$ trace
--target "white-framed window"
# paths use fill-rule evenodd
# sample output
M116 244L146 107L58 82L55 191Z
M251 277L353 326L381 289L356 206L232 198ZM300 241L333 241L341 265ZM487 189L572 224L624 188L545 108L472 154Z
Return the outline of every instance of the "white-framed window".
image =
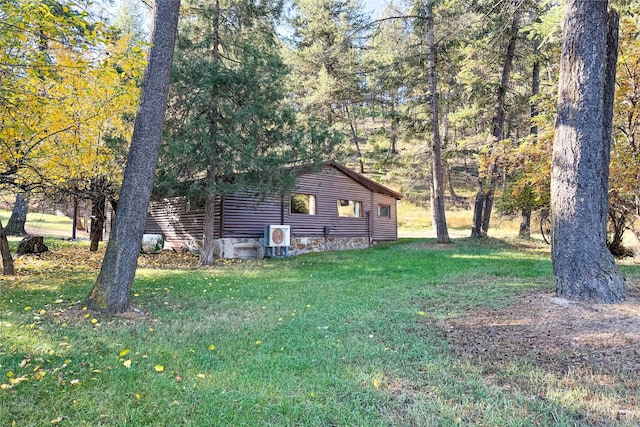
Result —
M339 217L358 217L358 218L362 216L362 202L358 201L349 200L343 199L337 199L337 211Z
M297 193L291 195L290 200L290 212L293 214L297 214L316 215L316 196L312 194L303 194Z

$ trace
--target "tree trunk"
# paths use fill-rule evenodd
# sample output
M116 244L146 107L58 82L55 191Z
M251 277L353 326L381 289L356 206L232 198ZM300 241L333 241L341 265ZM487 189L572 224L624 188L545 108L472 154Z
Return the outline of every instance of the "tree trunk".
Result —
M362 152L359 144L358 139L356 124L355 117L352 117L351 113L348 107L348 103L345 101L344 105L344 109L346 114L346 117L349 123L352 139L355 147L358 160L359 164L359 171L362 175L364 172L364 165L363 161Z
M534 55L535 57L532 72L532 83L531 88L532 98L539 94L540 84L540 72L539 49L540 41L537 39L534 40ZM521 222L520 226L519 237L524 238L530 238L531 222L531 207L522 208ZM532 123L530 129L530 134L537 142L538 132L538 127L535 122L538 115L536 100L532 99L531 101L530 114Z
M129 307L131 287L134 279L144 229L165 116L180 4L180 0L155 0L155 16L149 56L142 83L141 94L121 190L115 225L108 243L99 275L86 301L87 306L91 309L114 313L127 311Z
M438 243L450 243L445 213L443 167L441 153L442 151L439 126L438 99L436 60L435 41L434 35L433 4L433 0L428 0L426 6L426 26L428 50L428 75L430 91L430 98L432 157L433 166L432 169L432 205L433 223L436 233L436 238Z
M519 229L519 238L529 239L531 236L531 217L532 213L530 208L523 208L521 211L521 221Z
M515 52L522 6L516 9L513 17L510 32L510 38L507 46L500 84L498 88L496 105L494 115L492 122L492 145L504 139L505 103ZM492 210L498 170L497 161L494 160L484 180L479 170L474 209L472 231L472 237L477 238L487 236Z
M73 201L73 211L72 232L72 240L76 240L77 236L78 222L78 201L77 197L74 196Z
M10 251L6 233L0 221L0 255L2 256L3 266L3 275L14 275L15 273L13 261Z
M92 196L92 209L91 216L90 239L90 251L97 251L99 246L99 242L102 241L105 221L105 216L106 198L103 194L99 193Z
M558 112L553 150L551 200L553 232L552 247L552 259L557 295L565 298L610 303L619 302L627 298L624 281L606 244L606 226L608 207L608 174L617 45L617 13L607 14L607 1L568 0L565 5L565 12L558 98Z
M215 201L216 197L215 186L215 177L212 166L208 169L207 184L207 193L205 203L203 238L203 245L200 256L200 265L213 265L215 261L214 256L215 224Z
M210 160L207 170L205 212L203 234L203 245L200 256L200 265L213 265L215 261L214 256L215 224L215 200L217 192L216 189L216 169L214 164L212 164L214 160ZM217 159L219 115L219 94L213 88L207 113L208 117L209 135L209 150L211 154L209 159ZM216 67L220 60L220 5L219 0L215 0L215 7L212 21L213 33L213 39L211 48L212 62Z
M16 236L22 236L26 235L25 226L28 212L29 198L28 194L20 192L16 194L16 197L11 216L8 221L7 225L4 230L7 235Z

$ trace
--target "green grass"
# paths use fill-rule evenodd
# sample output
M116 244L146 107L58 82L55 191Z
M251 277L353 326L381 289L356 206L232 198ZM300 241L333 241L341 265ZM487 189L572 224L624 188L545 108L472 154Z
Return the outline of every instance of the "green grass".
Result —
M29 212L27 216L26 230L35 229L53 234L64 235L71 235L72 223L71 218L65 216L46 214L35 212ZM11 211L0 210L0 219L5 227L11 215Z
M0 385L0 425L35 426L39 425L92 426L190 425L197 426L246 425L370 426L405 425L425 426L488 425L492 426L577 425L580 419L575 409L558 399L531 399L528 390L486 383L480 368L456 357L441 333L437 323L476 307L503 307L525 291L552 288L551 267L547 254L526 251L499 240L478 242L463 238L442 249L430 240L407 239L366 250L310 254L288 259L242 262L196 270L140 269L134 282L133 315L109 317L83 311L81 303L96 277L96 269L78 262L42 260L28 271L24 265L18 278L0 281ZM512 377L527 375L544 385L554 381L540 367L513 367ZM630 274L638 274L636 268L628 267Z

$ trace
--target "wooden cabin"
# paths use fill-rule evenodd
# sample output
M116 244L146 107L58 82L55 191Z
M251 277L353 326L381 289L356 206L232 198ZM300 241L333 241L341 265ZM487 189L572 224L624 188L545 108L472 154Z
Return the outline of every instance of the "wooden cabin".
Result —
M402 195L336 162L328 162L318 171L297 171L295 189L285 197L275 197L258 198L250 195L232 194L218 198L215 210L215 255L220 258L258 258L285 253L292 255L313 251L351 249L368 247L379 242L397 240L397 201L401 199ZM165 238L165 247L199 252L203 240L204 207L191 204L187 198L180 197L151 202L144 233L163 234ZM265 240L265 226L285 225L279 233L279 237L287 237L286 247L276 247L270 251L274 243L269 237Z

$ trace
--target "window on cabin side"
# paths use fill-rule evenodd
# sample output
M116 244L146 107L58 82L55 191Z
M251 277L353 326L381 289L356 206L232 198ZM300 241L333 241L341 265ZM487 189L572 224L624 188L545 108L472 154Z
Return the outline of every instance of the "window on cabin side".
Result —
M389 218L390 216L390 205L378 205L378 216L381 217Z
M337 211L339 217L362 217L362 204L360 201L356 201L343 199L337 199Z
M292 214L297 214L316 215L316 196L311 194L292 194L290 200L290 210Z

